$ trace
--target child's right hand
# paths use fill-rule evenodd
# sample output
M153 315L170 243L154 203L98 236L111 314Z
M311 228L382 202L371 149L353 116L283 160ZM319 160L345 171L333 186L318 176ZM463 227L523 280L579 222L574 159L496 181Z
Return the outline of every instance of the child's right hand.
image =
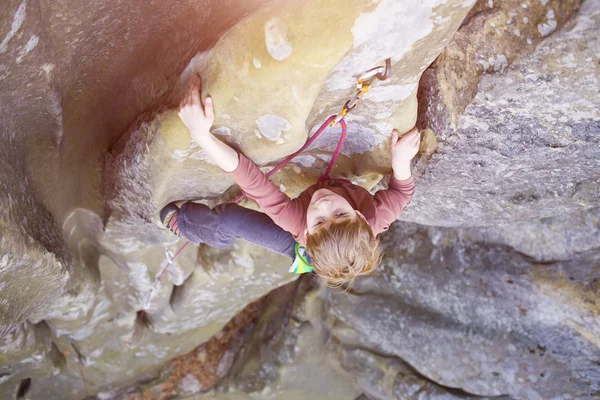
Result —
M195 75L192 79L189 90L181 103L178 115L187 127L193 139L197 142L201 142L203 138L210 135L210 129L214 121L214 113L212 101L211 97L206 97L203 104L200 97L201 91L201 79L199 75Z
M411 160L418 152L420 144L420 134L416 127L399 138L399 134L398 130L394 129L392 135L391 146L392 166L394 175L396 179L401 180L409 179L412 175L410 165Z

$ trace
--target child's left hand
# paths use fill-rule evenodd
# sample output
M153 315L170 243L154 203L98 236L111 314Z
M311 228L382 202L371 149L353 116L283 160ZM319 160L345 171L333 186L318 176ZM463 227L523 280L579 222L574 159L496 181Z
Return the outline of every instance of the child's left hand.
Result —
M416 127L399 138L399 134L398 130L394 129L392 135L391 146L392 166L394 175L396 179L401 180L409 179L412 175L410 165L411 160L418 152L420 144L420 134Z

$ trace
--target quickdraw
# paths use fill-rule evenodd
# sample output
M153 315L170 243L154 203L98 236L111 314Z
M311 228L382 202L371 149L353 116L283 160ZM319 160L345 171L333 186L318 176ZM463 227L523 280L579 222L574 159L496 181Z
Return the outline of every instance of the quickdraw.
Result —
M384 80L388 78L391 71L391 59L389 58L385 60L385 66L378 66L367 71L358 78L356 87L357 91L354 97L347 101L340 112L332 122L330 126L333 126L341 121L357 104L369 90L372 83L375 79Z
M345 103L339 114L330 116L312 136L307 141L300 149L287 157L265 175L269 177L282 168L312 144L324 131L328 126L332 127L339 123L342 129L337 146L325 171L318 180L321 181L329 179L329 174L334 166L341 151L347 135L347 126L344 118L358 103L368 91L371 85L375 79L384 80L389 77L391 70L391 58L385 59L385 66L379 66L367 71L358 78L356 86L357 92L352 98ZM146 301L143 310L141 310L135 324L130 342L132 344L138 329L137 328L143 317L145 311L149 306L153 294L160 280L168 268L190 242L186 241L174 254L167 248L165 254L167 262L157 276ZM306 253L304 247L300 246L303 251L303 255L300 255L300 248L296 244L296 258L301 265L301 269L307 272L312 272L312 268L306 258L302 257ZM243 193L235 198L232 202L237 203L247 196Z

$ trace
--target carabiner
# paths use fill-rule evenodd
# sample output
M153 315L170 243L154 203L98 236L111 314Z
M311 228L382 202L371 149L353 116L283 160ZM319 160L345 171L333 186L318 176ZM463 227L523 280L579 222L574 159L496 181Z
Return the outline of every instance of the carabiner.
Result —
M388 57L385 61L385 69L383 73L377 74L376 78L377 77L380 80L386 80L389 76L391 72L391 59L389 58Z
M334 121L333 119L329 125L331 127L332 127L339 123L348 113L349 109L345 106L344 107L339 114L335 116Z
M360 76L357 82L357 92L351 99L347 101L339 114L335 116L335 117L329 125L333 127L351 111L368 91L369 91L370 86L374 79L384 80L389 77L391 70L391 59L389 58L385 60L385 66L379 66L371 69Z
M360 76L357 82L357 90L360 90L363 83L369 84L376 78L380 80L384 80L388 78L390 74L391 70L391 59L389 58L385 60L385 66L380 66L370 69Z

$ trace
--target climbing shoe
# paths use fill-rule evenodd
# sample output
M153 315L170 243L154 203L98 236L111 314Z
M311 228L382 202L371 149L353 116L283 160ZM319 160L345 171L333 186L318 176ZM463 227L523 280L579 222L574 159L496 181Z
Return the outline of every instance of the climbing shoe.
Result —
M179 212L179 208L173 203L170 203L164 207L160 212L160 218L163 225L172 232L176 235L181 237L181 233L178 224L177 217Z

